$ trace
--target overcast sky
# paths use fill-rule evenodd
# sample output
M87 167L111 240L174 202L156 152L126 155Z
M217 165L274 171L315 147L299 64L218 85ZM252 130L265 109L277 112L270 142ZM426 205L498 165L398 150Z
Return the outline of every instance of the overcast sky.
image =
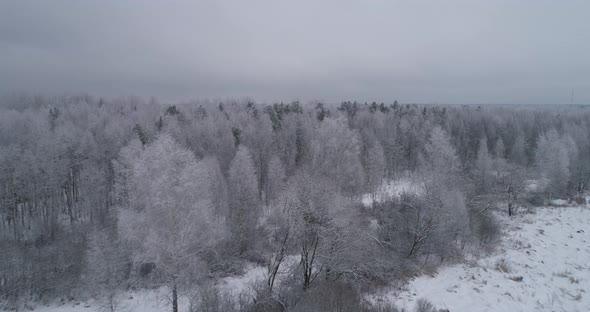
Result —
M590 1L496 0L434 1L308 0L288 1L275 0L197 1L7 1L0 1L0 93L22 92L47 94L80 93L109 96L132 95L157 96L163 99L238 97L248 96L263 101L301 99L339 102L348 99L366 101L437 103L569 103L573 88L575 104L590 104Z

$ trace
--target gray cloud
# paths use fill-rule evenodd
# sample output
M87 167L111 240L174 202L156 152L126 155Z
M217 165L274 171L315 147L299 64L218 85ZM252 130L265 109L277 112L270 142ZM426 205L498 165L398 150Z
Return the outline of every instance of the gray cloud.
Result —
M166 98L249 96L262 100L287 100L291 99L337 101L345 99L416 102L461 103L568 103L571 90L575 89L576 103L590 103L590 25L587 21L590 3L586 1L550 1L540 0L518 1L334 1L101 1L58 1L0 1L0 92L24 91L53 94L85 92L109 96L128 95L153 95Z

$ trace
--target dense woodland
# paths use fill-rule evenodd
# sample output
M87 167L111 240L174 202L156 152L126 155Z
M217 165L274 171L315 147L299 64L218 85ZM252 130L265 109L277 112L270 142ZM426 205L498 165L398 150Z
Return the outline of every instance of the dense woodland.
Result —
M193 311L343 311L376 310L362 302L363 291L406 279L444 263L459 260L466 252L491 250L499 238L498 214L518 214L530 205L541 205L554 198L576 200L586 191L590 176L590 108L583 106L455 106L344 102L337 104L295 102L264 104L246 100L206 101L170 104L142 98L103 99L88 96L48 97L10 96L0 102L0 305L17 308L22 301L46 301L94 296L105 300L106 310L117 311L115 293L131 289L168 286L171 292L171 310L177 307L176 297L189 297ZM248 294L234 299L214 291L213 280L239 274L251 263L268 267L268 279ZM384 182L408 178L421 186L421 192L377 200ZM277 272L287 265L293 266L289 277L276 278ZM362 205L361 198L368 195L373 199L371 205ZM394 311L394 307L380 307L381 311ZM295 264L285 260L296 256Z

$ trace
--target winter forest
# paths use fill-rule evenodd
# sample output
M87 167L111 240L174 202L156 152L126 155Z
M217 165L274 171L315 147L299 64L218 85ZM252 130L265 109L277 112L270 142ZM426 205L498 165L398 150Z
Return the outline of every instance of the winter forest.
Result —
M161 311L403 311L393 302L374 300L372 295L388 288L401 288L416 277L434 274L441 268L498 252L509 226L526 226L524 216L535 213L535 207L557 205L585 205L590 179L590 111L587 106L465 105L421 105L400 103L350 102L333 103L311 102L260 103L252 100L194 101L166 103L154 98L128 97L108 99L89 96L40 97L20 95L3 97L0 104L0 309L22 311L35 305L56 304L63 309L93 299L92 308L104 311L128 311L128 293L159 293ZM449 311L428 297L415 301L415 311ZM254 271L257 277L241 283L235 282ZM497 267L507 273L509 269L499 263Z

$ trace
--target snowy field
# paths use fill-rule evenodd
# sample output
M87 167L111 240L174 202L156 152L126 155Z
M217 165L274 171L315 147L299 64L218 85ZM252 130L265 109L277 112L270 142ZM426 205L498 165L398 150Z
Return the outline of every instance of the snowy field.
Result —
M537 208L535 214L525 214L509 220L501 246L492 256L440 269L434 277L423 276L414 280L402 290L389 290L369 298L374 302L392 301L399 306L411 310L418 298L426 298L439 308L443 308L453 312L494 311L590 311L590 207L560 207L558 208Z

